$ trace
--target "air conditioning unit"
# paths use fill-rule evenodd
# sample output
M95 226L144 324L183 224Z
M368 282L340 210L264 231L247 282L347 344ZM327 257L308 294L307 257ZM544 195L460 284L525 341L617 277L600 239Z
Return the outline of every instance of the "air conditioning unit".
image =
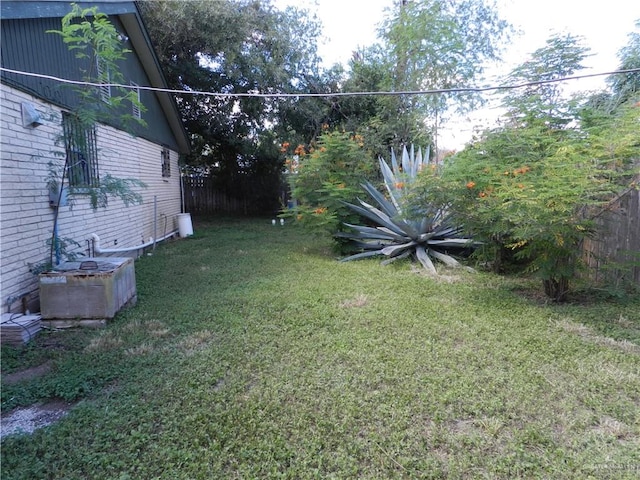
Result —
M51 271L40 274L39 281L41 316L43 324L57 327L76 326L101 326L114 317L119 310L125 306L135 304L137 299L134 262L133 258L100 257L102 258L85 258L79 261L64 262Z

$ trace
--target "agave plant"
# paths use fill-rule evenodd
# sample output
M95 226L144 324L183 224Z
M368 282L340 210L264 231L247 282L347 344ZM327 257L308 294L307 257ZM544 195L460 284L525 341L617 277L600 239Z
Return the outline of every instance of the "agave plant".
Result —
M461 229L451 223L451 219L444 208L428 206L414 219L403 213L402 197L419 172L429 163L429 149L423 158L421 149L416 153L412 145L409 153L404 147L402 154L401 164L398 163L395 153L391 151L391 168L381 157L379 162L387 192L388 198L380 192L369 182L362 184L363 188L376 203L378 207L359 199L360 205L346 204L353 210L377 226L363 226L346 224L353 232L340 232L339 236L350 239L352 243L360 252L342 259L347 261L380 255L387 256L382 264L387 264L396 260L409 257L415 258L429 271L435 274L434 259L449 266L462 266L450 253L467 249L473 245L473 239L460 237Z

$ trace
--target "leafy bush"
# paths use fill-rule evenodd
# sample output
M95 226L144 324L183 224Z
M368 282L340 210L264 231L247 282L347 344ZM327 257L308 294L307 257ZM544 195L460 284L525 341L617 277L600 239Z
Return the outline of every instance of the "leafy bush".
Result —
M437 201L447 203L449 209L465 230L489 246L495 261L500 264L505 252L514 252L514 258L527 261L530 269L541 277L546 295L558 301L566 300L570 279L575 276L581 265L581 242L595 232L593 217L594 208L606 202L625 185L619 181L629 172L629 165L622 159L638 157L638 148L625 132L629 128L637 128L640 109L622 111L617 121L612 122L610 128L591 131L552 130L539 123L517 128L500 128L485 133L482 138L446 162L440 177L420 176L411 202L416 205ZM629 116L636 119L629 123Z
M308 150L301 145L295 148L293 155L289 155L285 163L290 181L293 207L283 212L283 216L292 218L308 229L333 235L344 229L344 223L354 221L356 217L343 202L353 202L361 190L360 185L364 180L372 178L376 174L375 163L364 148L362 136L336 132L326 132L320 138L316 147ZM340 251L344 242L336 236L337 246ZM283 143L283 151L288 152L289 144Z

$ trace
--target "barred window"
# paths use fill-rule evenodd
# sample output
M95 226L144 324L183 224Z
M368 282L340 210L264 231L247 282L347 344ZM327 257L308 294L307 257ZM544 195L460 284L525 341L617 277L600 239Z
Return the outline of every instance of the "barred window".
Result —
M64 112L62 118L66 157L67 169L67 175L70 187L97 187L99 183L99 179L96 136L94 126L87 127L81 122L77 116Z
M163 149L161 155L162 173L162 177L170 177L171 175L170 162L170 151L167 147L163 147Z

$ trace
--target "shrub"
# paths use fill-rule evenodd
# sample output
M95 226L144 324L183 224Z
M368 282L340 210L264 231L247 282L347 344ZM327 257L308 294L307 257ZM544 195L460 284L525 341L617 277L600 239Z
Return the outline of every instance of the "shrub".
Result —
M295 148L292 155L288 155L285 163L290 181L293 207L283 212L283 216L293 218L305 228L332 235L344 230L344 223L354 222L357 217L343 202L353 202L361 191L360 184L367 179L371 179L376 175L375 162L364 148L362 136L341 132L326 132L320 138L316 146L308 149L301 145ZM335 237L337 250L342 251L345 242L339 237ZM282 148L287 154L290 146L285 143Z
M566 300L570 279L574 277L581 265L581 242L596 231L592 216L595 208L607 201L625 185L621 181L629 171L629 159L638 157L638 143L625 133L628 128L637 128L640 109L625 109L607 128L590 131L570 130L553 130L538 122L516 128L506 127L487 132L481 139L450 159L445 165L441 176L420 176L412 201L415 206L436 200L447 204L449 209L465 230L492 247L494 258L500 263L500 252L513 251L515 258L527 261L531 270L541 277L546 295L557 301Z

